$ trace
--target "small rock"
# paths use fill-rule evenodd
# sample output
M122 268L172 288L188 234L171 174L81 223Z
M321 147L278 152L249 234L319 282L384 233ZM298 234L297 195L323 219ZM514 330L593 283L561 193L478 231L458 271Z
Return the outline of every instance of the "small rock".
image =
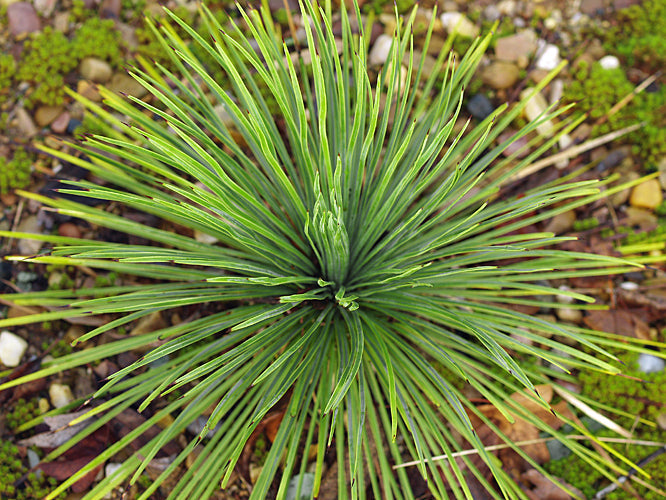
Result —
M51 408L49 401L45 398L40 398L38 401L38 405L40 413L44 413L48 412Z
M583 318L583 314L579 309L563 308L559 308L554 311L560 320L566 321L577 324L581 322Z
M21 219L21 221L18 225L16 231L18 232L38 234L41 233L41 227L37 215L30 215ZM29 239L18 239L18 249L20 254L25 255L34 255L38 253L44 243L41 241Z
M140 98L146 95L148 91L138 82L128 74L118 72L120 73L114 73L110 80L106 86L110 91L117 93L122 93L139 98Z
M639 226L644 229L655 227L658 222L657 216L652 212L648 210L630 206L625 209L627 218L625 220L626 225L631 226Z
M67 124L66 133L71 135L74 134L75 130L82 125L82 121L78 119L74 118L71 118Z
M634 187L631 193L629 201L632 206L641 208L654 209L662 203L663 199L663 195L659 181L656 179L650 179Z
M535 66L538 69L549 71L555 69L560 62L559 48L555 45L551 44L546 44L540 54L536 61Z
M516 62L525 57L529 57L537 50L537 37L534 31L530 30L526 30L519 33L497 39L495 50L496 58L502 60L510 62Z
M54 121L62 112L62 108L57 106L40 106L35 112L34 118L36 123L40 127L44 127L48 125Z
M575 211L571 210L569 211L557 214L549 221L544 230L547 232L551 232L555 234L561 234L571 230L576 219Z
M33 0L34 7L37 12L44 17L48 17L52 14L56 4L57 0Z
M31 468L33 468L37 466L41 460L38 454L32 449L28 448L27 450L27 454L29 466Z
M613 207L618 208L625 204L628 200L631 193L631 189L625 189L612 195L610 198L611 203ZM619 184L623 184L640 178L640 176L637 172L631 171L619 177Z
M160 329L164 328L168 326L162 315L160 311L155 311L149 315L144 317L139 320L137 325L134 327L130 333L130 335L139 335L154 332Z
M6 330L1 332L0 333L0 362L7 367L15 367L19 365L22 357L27 349L28 343L20 337Z
M389 55L391 46L393 39L392 37L386 34L383 34L378 37L369 53L368 59L369 65L379 65L384 64L387 59Z
M58 12L54 15L53 20L53 30L60 32L65 33L69 30L70 18L70 12L66 11L62 12Z
M455 33L460 36L466 38L475 38L479 33L480 29L463 14L459 12L444 12L440 17L441 22L445 29L450 33Z
M16 2L7 7L8 26L11 34L16 37L30 33L36 32L41 30L41 23L37 14L32 4L28 2Z
M263 466L254 464L250 464L249 472L251 484L255 485L263 469Z
M69 386L62 384L56 383L52 383L49 389L49 395L52 405L56 408L60 408L74 401L74 397L71 390Z
M487 97L483 94L474 94L468 101L466 105L467 109L473 117L480 121L484 119L489 116L493 112L495 108Z
M573 144L573 140L569 134L562 134L558 139L558 144L561 150L564 150L568 148Z
M623 282L620 284L620 288L626 290L631 291L635 291L639 289L639 285L638 284L634 282L626 281L627 282Z
M496 61L485 67L481 73L481 78L484 83L495 89L504 89L513 86L519 78L520 74L519 68L515 65L511 63L502 61Z
M196 241L211 245L215 244L219 241L216 237L200 231L199 230L195 230L194 232L194 236Z
M620 62L618 58L612 55L608 55L603 57L598 61L602 68L608 70L615 69L620 67Z
M110 462L106 464L104 469L105 477L109 477L111 476L122 467L123 463L116 463Z
M77 82L77 93L90 100L96 102L101 102L102 98L95 84L87 80L83 79Z
M70 116L69 112L65 111L58 116L51 124L51 129L54 133L59 134L63 134L67 129L70 120Z
M527 136L523 136L511 142L502 152L502 154L507 157L517 153L516 158L524 158L531 151L527 147L529 140ZM516 131L512 129L507 129L498 136L497 140L498 144L502 143L516 135Z
M493 22L499 19L502 15L500 11L496 5L491 4L486 7L483 11L483 17L488 21Z
M302 500L311 498L314 489L315 479L315 474L307 472L302 474L297 474L290 479L285 497L285 500ZM300 494L297 498L298 486L300 482L301 484Z
M497 9L499 10L500 14L506 16L510 17L515 15L517 11L517 4L516 0L502 0L497 3Z
M666 412L662 412L657 416L656 420L658 425L660 429L665 430L666 430Z
M30 138L38 134L38 130L29 113L25 109L21 107L16 107L15 112L17 121L17 125L18 129L25 138Z
M649 354L641 353L638 359L638 363L640 371L647 374L652 373L657 373L665 369L666 363L662 358Z
M555 300L559 303L566 304L572 304L575 300L574 298L568 295L564 294L559 294L555 296ZM570 291L570 288L565 285L563 285L559 287L560 292L561 291L566 292Z
M529 121L533 121L540 117L547 108L547 104L545 99L541 93L539 91L529 99L524 109L524 112ZM539 135L547 137L551 135L554 128L554 126L551 120L547 120L536 127L537 132ZM523 90L520 95L521 101L527 99L534 90L529 88Z
M564 87L564 81L558 78L553 80L550 85L551 89L549 97L549 103L552 105L557 103L562 98Z
M91 57L87 57L81 61L79 68L79 72L82 77L97 83L105 83L109 81L112 75L112 67L105 61Z
M60 236L74 238L81 238L81 232L80 228L76 225L70 222L62 223L58 228L58 232Z
M105 19L118 19L119 17L122 4L121 0L102 0L100 7L99 14L100 18Z

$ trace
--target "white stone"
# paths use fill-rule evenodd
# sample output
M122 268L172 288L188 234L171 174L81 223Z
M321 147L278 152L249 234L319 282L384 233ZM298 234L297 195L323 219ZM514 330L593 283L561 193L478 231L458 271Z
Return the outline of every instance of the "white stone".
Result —
M598 61L602 68L608 70L615 69L620 67L620 61L616 56L608 55L603 57Z
M560 320L567 321L572 323L577 324L581 322L583 318L582 312L578 309L564 308L559 308L555 310L557 316Z
M662 358L652 355L643 353L639 355L638 362L640 371L644 373L656 373L662 371L666 365L666 362Z
M553 80L550 85L551 91L549 97L549 103L552 105L557 103L562 98L564 87L564 81L558 78Z
M219 241L216 237L202 232L198 230L195 230L194 234L195 240L202 243L211 245L215 244Z
M49 388L49 395L52 405L56 408L60 408L70 403L74 400L74 397L71 390L69 386L62 384L57 383L53 383Z
M442 24L449 33L454 33L454 32L460 36L468 38L475 38L479 33L479 27L470 21L466 16L459 12L444 12L440 17Z
M104 469L105 477L107 477L112 476L115 472L121 468L123 464L121 463L115 463L111 462L106 464Z
M528 101L524 109L525 116L531 121L538 119L547 108L547 104L545 99L541 93L537 91ZM537 133L542 136L547 137L553 134L554 125L550 119L536 126ZM521 101L526 99L533 93L533 89L528 88L522 91L520 95Z
M8 367L15 367L19 365L22 357L27 349L28 343L20 337L8 331L2 331L0 334L0 362Z
M639 285L637 283L631 282L624 282L620 284L620 288L621 288L628 291L634 291L639 289Z
M575 300L574 298L568 295L560 294L559 294L555 297L557 302L564 304L572 304ZM559 291L567 292L571 291L571 289L565 285L563 285L559 287Z
M559 53L559 49L556 45L550 44L546 44L540 54L535 64L536 68L548 71L555 69L561 61Z
M565 150L573 144L573 140L569 134L562 134L558 139L558 143L561 150Z
M370 65L379 65L384 64L388 57L390 52L391 46L393 39L390 35L382 34L377 38L369 54L368 59Z

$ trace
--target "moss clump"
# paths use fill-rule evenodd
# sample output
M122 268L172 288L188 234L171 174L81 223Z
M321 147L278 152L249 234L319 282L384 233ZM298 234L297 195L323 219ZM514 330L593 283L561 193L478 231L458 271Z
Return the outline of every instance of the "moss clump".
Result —
M617 23L604 33L605 46L610 53L614 53L621 57L630 65L644 65L646 70L653 71L661 70L666 64L666 0L645 0L645 1L618 12L616 17Z
M610 376L591 370L584 370L579 373L582 394L599 402L648 420L655 421L658 415L666 410L666 391L662 390L666 382L666 371L647 374L641 372L638 367L636 353L618 355L626 365L623 371L626 376ZM575 455L571 455L566 458L548 463L545 468L554 475L561 478L584 493L587 498L592 498L596 492L609 484L609 480L605 478L592 467ZM625 428L634 430L634 439L662 443L666 438L666 431L644 424L635 425L634 418L617 415L613 415L613 420ZM662 455L644 466L643 469L653 477L647 482L656 487L662 489L666 488L666 455ZM620 443L610 445L635 463L651 454L657 448L634 445L630 446ZM663 497L635 483L631 484L645 500L655 500ZM617 490L605 497L611 500L616 500L633 498L622 490ZM600 437L619 437L614 433L606 429L595 434Z
M573 226L573 231L583 231L591 229L598 227L599 223L598 219L596 217L592 217L586 219L574 221Z
M21 398L15 404L11 412L6 414L6 424L8 429L13 430L25 423L40 415L38 398L34 398L28 401Z
M123 56L121 48L123 42L119 31L115 29L114 20L104 20L97 18L90 18L85 21L77 31L71 42L72 52L73 56L79 61L88 57L93 57L107 61L113 66L117 67L121 65L123 60Z
M653 167L666 152L666 87L661 86L656 92L645 91L639 94L628 104L602 124L593 127L592 136L596 137L634 124L645 123L642 128L626 136L625 140L633 145L633 152L645 161L648 171ZM596 120L606 116L614 105L633 91L634 86L627 78L623 68L605 69L598 63L590 65L583 62L573 75L574 80L565 90L563 98L565 102L578 102L576 109L588 113L591 119Z
M63 99L64 76L76 67L78 61L72 56L70 42L62 32L54 31L51 27L46 27L42 32L34 35L26 41L16 76L17 79L27 81L33 84L33 91L26 98L28 106L40 103L53 106L60 105Z
M12 81L16 72L16 64L12 54L0 54L0 104L6 100L12 85Z
M46 496L57 486L58 482L52 478L48 478L42 474L38 476L35 472L28 473L27 468L19 458L19 449L14 445L7 441L0 441L0 498L4 499L23 500L37 500L42 499ZM54 498L63 499L67 496L64 492Z
M30 181L30 173L33 160L32 156L27 153L25 149L21 147L17 147L14 151L13 156L9 159L4 157L0 157L0 194L4 194L13 189L18 189L26 187Z

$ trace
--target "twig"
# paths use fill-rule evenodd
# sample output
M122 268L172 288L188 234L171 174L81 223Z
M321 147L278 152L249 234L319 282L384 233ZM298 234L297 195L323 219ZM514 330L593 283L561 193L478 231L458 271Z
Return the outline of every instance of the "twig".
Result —
M666 444L659 442L647 441L621 438L603 437L597 437L596 439L603 442L616 443L623 443L642 446L662 446L666 452ZM543 443L557 439L553 437L535 439L523 441L519 441L509 444L501 444L484 447L484 451L494 451L508 448L514 446L526 446ZM478 449L469 449L451 453L450 456L454 458L462 456L472 455L480 453ZM395 469L404 468L417 465L422 462L416 460L395 465L391 468ZM579 435L567 435L566 438L574 440L589 440L589 436ZM449 460L447 455L438 455L428 460L424 458L424 462L433 461Z
M588 141L579 145L571 147L565 150L536 162L518 172L509 178L508 182L516 181L524 178L546 167L554 164L562 160L571 158L612 141L624 135L634 131L644 126L644 121L604 135Z
M628 104L634 97L640 93L658 78L661 76L661 71L659 71L646 79L612 107L605 115L601 117L595 122L595 126L602 124Z
M594 497L596 499L604 498L608 494L615 490L639 471L635 468L631 468L626 475L618 477L616 479L613 483L596 493ZM652 461L662 454L666 452L666 445L663 445L662 447L641 460L637 464L638 468Z

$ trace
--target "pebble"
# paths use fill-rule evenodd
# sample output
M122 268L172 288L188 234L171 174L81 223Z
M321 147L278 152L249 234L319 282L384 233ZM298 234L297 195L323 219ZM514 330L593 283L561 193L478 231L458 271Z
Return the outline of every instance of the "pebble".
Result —
M529 121L533 121L540 117L543 112L547 109L547 104L545 99L541 93L539 91L529 99L524 109L524 113ZM551 136L554 126L551 120L547 120L536 127L537 133L542 136L546 137ZM520 100L522 101L528 98L533 91L530 87L522 91L520 95Z
M79 68L79 72L82 77L97 83L105 83L109 81L112 75L112 67L105 61L91 57L87 57L81 61Z
M81 232L80 228L76 225L70 222L62 223L58 228L58 234L61 236L75 238L81 238Z
M41 227L37 215L30 215L23 218L16 228L16 232L20 232L37 234L41 233ZM44 243L41 241L29 239L18 239L18 249L20 254L25 255L34 255L38 253Z
M479 33L480 29L463 14L459 12L444 12L440 17L441 23L449 33L455 33L460 36L466 38L475 38Z
M516 158L524 158L530 151L530 149L525 147L529 141L525 135L511 142L502 152L502 154L507 157L517 153ZM500 144L513 137L516 133L516 131L512 129L507 129L499 135L497 141Z
M520 74L519 68L515 65L509 62L501 61L495 61L483 69L481 73L481 78L484 83L495 89L504 89L513 86L519 78Z
M68 123L66 128L66 132L71 135L75 132L76 129L82 125L82 124L81 120L75 118L71 118Z
M530 30L523 30L525 31L497 39L495 50L495 54L496 58L502 60L510 62L517 62L522 58L529 57L537 50L537 37L534 31Z
M639 289L639 285L637 283L629 281L628 281L620 283L620 287L621 289L631 291L635 291Z
M467 109L473 117L480 121L484 119L489 116L493 112L495 108L487 97L483 94L474 94L468 101L466 105Z
M11 34L16 37L30 33L36 32L41 30L41 23L37 14L33 6L30 2L16 2L7 7L8 26Z
M63 134L67 129L70 120L70 116L69 112L65 111L58 116L51 124L51 129L54 133L59 134Z
M295 475L291 478L287 487L287 491L285 496L285 500L300 500L304 498L311 498L315 485L315 474L308 472L306 472L301 474L301 473ZM300 496L296 496L299 490L299 482L301 486L300 491Z
M575 211L569 211L557 214L550 219L548 223L544 229L544 231L549 232L556 234L561 234L571 230L576 219Z
M29 113L22 107L17 107L15 111L17 122L17 126L23 137L30 138L38 134L38 130L36 126Z
M598 61L602 68L608 70L615 69L620 67L620 62L618 58L612 55L608 55L603 57Z
M105 477L109 477L111 476L122 467L123 463L116 463L110 462L106 464L104 469Z
M53 20L53 30L64 33L68 32L70 21L70 12L66 11L62 12L58 12L54 15Z
M58 0L33 0L33 2L35 9L40 15L44 17L48 17L52 14L56 4Z
M87 80L83 79L77 82L77 93L90 100L96 102L101 102L102 98L95 84Z
M558 78L553 80L550 85L549 103L552 105L557 103L562 98L564 87L564 81Z
M121 0L102 0L99 10L99 14L102 19L118 19L120 14L121 7L122 5Z
M129 75L123 72L124 73L115 73L106 86L111 92L122 93L139 98L140 98L146 95L148 91L137 81Z
M538 69L549 71L555 69L560 62L559 48L553 44L546 44L538 57L534 66Z
M583 314L582 314L581 310L577 309L565 308L559 308L554 311L560 320L566 321L577 324L581 322L583 318Z
M216 237L200 231L196 230L194 232L194 237L196 241L210 245L214 245L215 244L219 241Z
M486 7L483 11L483 17L488 21L493 22L499 19L502 15L499 9L496 5L491 4Z
M369 53L368 59L369 65L379 65L384 64L387 59L389 55L392 42L393 38L387 34L383 34L378 37Z
M27 349L28 343L20 337L6 330L1 332L0 333L0 362L7 367L15 367L19 365L22 357Z
M54 106L40 106L35 112L34 119L36 123L39 127L44 127L48 125L54 121L61 113L64 109L62 107Z
M644 229L655 227L658 223L658 217L651 211L641 208L630 206L625 209L626 216L625 223L629 226L639 226Z
M52 405L56 408L60 408L74 401L74 397L70 388L68 385L56 383L52 383L49 389L49 396Z
M663 199L663 195L659 181L656 179L649 179L633 188L629 200L631 206L641 208L654 209L662 203Z
M517 4L516 0L502 0L496 4L499 11L501 15L508 16L514 16L517 11Z
M666 363L662 358L649 354L641 353L638 359L638 363L640 371L647 374L652 373L657 373L665 369Z

